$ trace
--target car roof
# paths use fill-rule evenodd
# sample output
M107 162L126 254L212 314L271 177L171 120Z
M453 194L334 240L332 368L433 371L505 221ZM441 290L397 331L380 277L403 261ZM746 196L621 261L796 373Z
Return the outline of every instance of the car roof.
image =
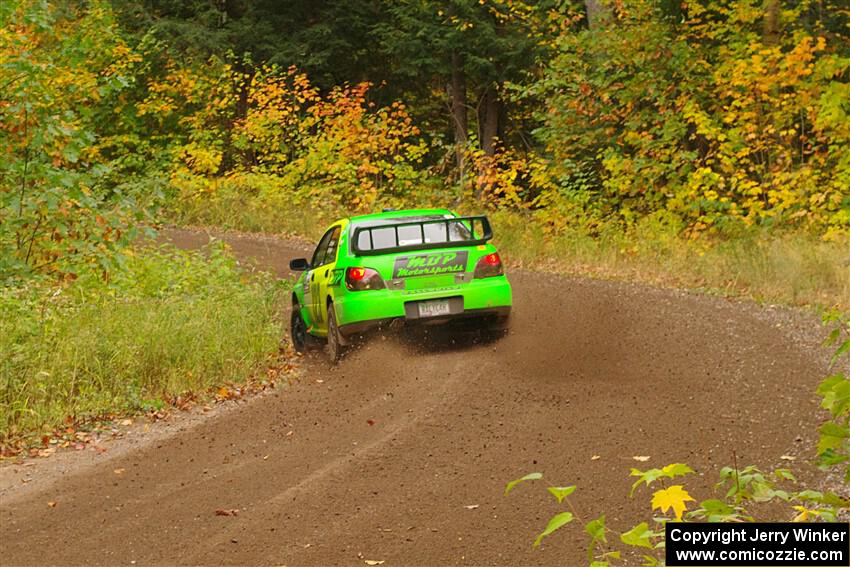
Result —
M441 217L446 215L450 215L454 216L454 213L446 209L426 209L411 209L392 211L386 211L379 213L375 213L350 217L349 220L350 223L359 225L376 221L396 219L411 217L436 216Z

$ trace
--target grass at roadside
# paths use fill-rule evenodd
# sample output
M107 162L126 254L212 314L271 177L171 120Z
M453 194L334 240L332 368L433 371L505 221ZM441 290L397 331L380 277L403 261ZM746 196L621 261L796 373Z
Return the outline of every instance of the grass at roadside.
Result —
M498 213L492 216L501 248L514 264L579 275L645 282L663 286L694 289L731 296L748 297L763 302L802 306L839 308L850 313L850 240L827 242L803 233L780 234L745 232L733 238L721 238L705 235L698 239L686 239L660 226L639 226L628 232L614 229L594 237L577 231L553 237L546 234L538 225L515 213Z
M280 179L274 176L245 174L231 178L211 179L196 178L196 182L205 184L197 187L185 188L170 198L170 219L180 225L207 226L249 232L307 237L311 239L320 237L326 224L336 219L335 213L327 211L322 213L312 208L294 204L291 196L286 193Z
M850 313L850 238L827 242L809 234L747 230L730 237L703 235L697 239L682 238L678 229L647 219L628 231L616 226L604 227L594 236L579 229L564 231L557 235L548 234L531 214L505 211L489 214L495 225L496 243L510 263L528 268L596 277L637 281L671 287L694 289L774 303L839 308ZM209 226L253 232L302 236L314 241L320 236L327 223L346 213L342 211L320 211L292 204L280 187L259 184L259 188L229 185L226 180L202 198L180 198L173 219L178 223Z
M245 273L223 248L212 248L205 253L180 251L170 246L140 248L126 258L125 268L114 273L108 285L95 275L82 275L74 282L61 288L32 282L0 290L0 445L11 444L61 426L67 418L77 421L99 416L142 412L160 408L164 401L188 392L202 392L227 382L241 383L278 353L282 332L278 302L284 290L270 275Z

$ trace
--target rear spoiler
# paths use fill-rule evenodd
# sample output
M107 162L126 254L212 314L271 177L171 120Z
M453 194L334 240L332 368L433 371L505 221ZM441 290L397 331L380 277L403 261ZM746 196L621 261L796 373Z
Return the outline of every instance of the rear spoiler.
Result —
M493 237L491 226L486 216L468 216L429 220L401 222L356 228L352 237L352 250L359 256L375 255L440 248L482 245ZM399 237L399 230L410 227L418 227L418 242L403 244ZM375 248L377 231L382 231L381 238L385 240L389 231L390 241L394 245ZM435 225L440 230L439 235L443 237L430 242L426 241L426 226L433 235ZM468 233L470 238L464 239L458 238L458 233ZM416 231L409 231L415 239Z

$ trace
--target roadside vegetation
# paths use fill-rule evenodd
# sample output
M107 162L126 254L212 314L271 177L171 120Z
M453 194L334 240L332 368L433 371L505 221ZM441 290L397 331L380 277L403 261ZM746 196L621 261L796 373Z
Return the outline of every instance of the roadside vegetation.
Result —
M205 257L201 252L184 252L165 245L128 251L120 267L106 283L98 273L82 273L71 285L55 286L39 280L2 288L0 298L0 440L5 440L10 453L28 442L40 442L41 436L89 421L157 411L192 400L205 401L227 384L242 384L255 373L263 380L265 368L274 365L282 334L280 302L283 287L266 274L245 274L222 246L213 246Z
M655 218L642 219L631 226L604 225L596 235L576 227L552 234L533 220L533 212L506 210L487 211L467 204L458 209L469 214L488 213L495 227L495 239L502 254L512 267L618 280L643 282L665 287L684 288L720 295L749 298L760 302L809 307L817 311L834 307L850 312L850 243L842 236L827 240L804 231L777 232L761 228L742 229L738 235L703 235L696 239L684 238L673 225ZM224 187L210 198L181 201L178 209L167 212L167 218L176 224L299 237L315 242L329 223L350 213L344 209L328 212L282 202L281 196L255 195L250 191L240 193ZM414 203L409 206L445 206L436 201Z
M137 130L144 105L132 95L139 68L146 66L123 38L109 3L46 2L25 0L0 4L0 454L13 455L26 447L48 442L55 431L89 427L93 421L137 413L150 413L191 400L203 401L229 384L243 384L276 364L282 333L279 299L282 286L267 275L251 273L239 267L225 249L216 244L204 253L189 253L150 244L161 196L160 164L144 151L155 137Z

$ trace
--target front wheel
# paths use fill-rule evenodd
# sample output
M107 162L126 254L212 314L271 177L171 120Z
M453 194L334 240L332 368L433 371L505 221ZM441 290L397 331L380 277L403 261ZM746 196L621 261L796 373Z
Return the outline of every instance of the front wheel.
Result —
M340 333L336 320L333 304L328 304L328 324L327 347L327 351L329 359L332 364L338 363L341 359L345 351L344 341Z
M296 352L303 353L308 350L309 342L310 338L307 331L307 327L300 312L300 306L296 304L292 306L290 335L293 346Z

